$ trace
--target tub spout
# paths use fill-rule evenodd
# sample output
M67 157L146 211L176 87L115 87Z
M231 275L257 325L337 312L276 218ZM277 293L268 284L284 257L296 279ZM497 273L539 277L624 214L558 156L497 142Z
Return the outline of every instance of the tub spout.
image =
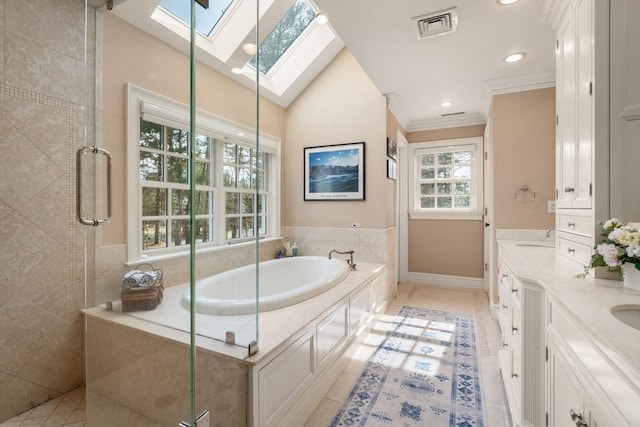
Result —
M343 255L348 255L351 257L347 260L346 261L349 266L350 271L356 271L356 265L353 260L353 258L354 250L345 251L343 252L335 250L331 250L329 253L328 258L332 260L332 254L335 253Z

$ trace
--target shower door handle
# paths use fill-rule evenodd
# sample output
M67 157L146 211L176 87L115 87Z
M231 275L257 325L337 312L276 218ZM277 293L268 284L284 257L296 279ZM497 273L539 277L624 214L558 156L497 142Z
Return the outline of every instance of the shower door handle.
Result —
M112 212L112 175L111 156L108 151L95 146L89 147L86 146L79 149L76 154L76 215L78 222L84 225L97 226L106 223L111 220ZM100 219L86 219L82 217L82 195L83 191L82 170L82 154L88 152L95 154L100 154L106 157L107 165L107 217Z

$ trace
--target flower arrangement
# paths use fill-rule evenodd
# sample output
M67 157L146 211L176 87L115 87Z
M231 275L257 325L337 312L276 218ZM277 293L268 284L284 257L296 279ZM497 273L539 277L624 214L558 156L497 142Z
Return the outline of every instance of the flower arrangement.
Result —
M585 278L589 273L590 269L601 266L607 266L611 268L617 268L621 266L625 263L630 263L634 265L637 270L640 270L640 233L637 226L632 224L622 225L618 219L612 218L605 222L599 221L600 233L603 239L601 243L595 246L595 252L592 256L589 265L585 267L585 271L576 276L580 278Z

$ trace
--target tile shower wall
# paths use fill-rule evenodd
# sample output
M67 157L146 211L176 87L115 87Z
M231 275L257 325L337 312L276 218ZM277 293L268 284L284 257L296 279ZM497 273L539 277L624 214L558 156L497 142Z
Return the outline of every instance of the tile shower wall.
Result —
M85 48L85 15L84 0L0 0L0 243L0 373L0 422L81 385L83 381L83 324L79 312L84 306L81 257L77 255L85 243L81 228L76 230L74 204L75 185L74 156L76 148L92 133L86 117L91 117L92 91L84 89L93 82L87 79L93 63Z

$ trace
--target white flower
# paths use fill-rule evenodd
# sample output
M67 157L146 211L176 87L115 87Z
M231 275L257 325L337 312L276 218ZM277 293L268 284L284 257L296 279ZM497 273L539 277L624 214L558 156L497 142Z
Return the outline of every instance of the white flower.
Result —
M619 220L616 218L611 218L604 223L603 228L608 229L613 229L618 227L621 225L620 220Z
M616 245L603 243L596 246L596 248L598 253L602 256L606 264L612 267L618 266L619 262L617 257L618 251Z
M634 243L640 242L640 232L636 231L636 230L625 227L621 228L626 231L620 235L618 239L619 243L625 246L628 246Z
M633 242L628 246L626 251L628 256L631 257L640 257L640 242L638 241L634 241L636 242Z
M626 240L626 237L628 233L624 227L620 227L622 228L617 228L610 232L608 236L608 239L615 242L623 244L622 243L622 241Z

